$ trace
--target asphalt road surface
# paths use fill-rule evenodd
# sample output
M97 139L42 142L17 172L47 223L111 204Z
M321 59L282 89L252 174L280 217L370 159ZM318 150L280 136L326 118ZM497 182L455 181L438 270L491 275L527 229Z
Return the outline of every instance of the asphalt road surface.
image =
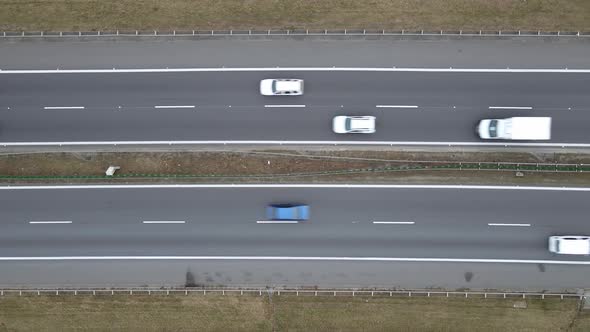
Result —
M409 263L399 262L391 263L371 262L247 261L44 261L29 262L0 262L0 288L52 288L56 287L75 288L96 287L100 288L143 287L181 287L191 283L211 287L227 286L232 287L321 287L409 289L451 289L574 292L581 288L590 287L587 277L590 269L586 266L495 264L467 263Z
M240 67L264 67L268 66L295 67L317 66L328 67L375 67L494 68L590 68L590 38L563 37L559 38L544 38L528 37L524 38L488 37L482 39L468 38L451 40L437 37L417 38L404 37L402 41L395 38L384 38L376 40L353 38L318 38L312 39L274 36L272 40L242 40L238 38L211 40L184 40L180 38L108 38L58 39L54 38L17 40L0 38L0 69L52 69L127 68Z
M552 143L590 143L587 124L590 119L590 75L586 73L546 73L368 72L298 71L280 72L250 71L246 72L76 73L68 74L0 74L0 142L150 141L221 140L250 140L341 141L347 140L429 142L480 142L475 133L475 126L480 119L519 116L549 116L553 118ZM340 115L373 115L377 117L377 133L373 135L336 135L331 130L331 118ZM295 77L305 79L305 95L297 97L263 97L258 92L259 80L270 77Z
M177 255L257 256L263 255L298 256L413 257L535 259L557 258L547 251L547 237L555 233L590 234L590 227L584 221L587 214L585 203L590 197L588 192L443 189L246 188L138 188L121 189L1 190L3 231L0 235L1 256L34 256ZM293 225L270 225L256 223L265 220L264 210L267 203L297 202L311 204L311 217L309 223ZM526 227L489 226L489 223L530 224ZM42 221L69 221L69 224L43 224ZM374 224L380 222L412 222L416 224ZM149 221L175 221L180 223L153 224Z
M119 256L193 256L238 257L225 263L215 259L203 263L187 262L183 266L196 266L215 266L229 275L242 274L230 266L244 266L239 257L279 256L275 262L252 261L266 271L286 263L281 257L323 257L328 259L319 270L304 270L320 263L294 260L294 264L303 268L297 273L310 273L308 283L318 277L314 272L321 271L332 276L322 282L342 285L353 282L349 277L340 279L333 273L346 273L345 264L329 260L334 257L490 259L511 259L520 261L509 265L522 272L518 278L506 283L505 276L495 287L527 285L523 280L545 271L544 264L523 264L531 260L590 262L587 257L553 255L547 251L547 237L556 234L589 234L590 228L586 222L589 191L561 191L492 189L389 188L167 188L33 189L0 191L2 231L0 235L0 276L5 275L4 284L18 284L17 272L39 265L52 269L46 262L21 262L17 257L42 257L78 256L81 264L90 265L83 257ZM264 209L268 203L306 203L311 205L311 218L306 224L260 224L265 220ZM417 273L416 266L439 267L442 275L454 275L455 281L433 279L421 286L456 283L457 263L408 263L367 261L367 265L382 271L379 276L360 277L359 284L375 283L383 284L388 269L404 266ZM547 271L560 271L561 277L530 284L526 287L566 288L590 286L578 273L587 274L589 266L563 266L549 262ZM130 262L126 272L110 271L105 283L135 274L134 267L153 269L172 264L172 260ZM63 283L92 283L97 279L75 274L69 278L67 270L62 273ZM244 275L231 280L227 284L264 284L267 277L260 273L248 282ZM504 264L482 262L468 266L481 270L507 269ZM272 272L282 274L285 284L303 281L291 270ZM151 278L143 276L137 279L153 284L167 279L160 270ZM352 268L347 275L359 273L359 262L350 262ZM71 262L55 262L62 265L78 265ZM34 283L52 283L45 278ZM23 280L39 278L27 275Z

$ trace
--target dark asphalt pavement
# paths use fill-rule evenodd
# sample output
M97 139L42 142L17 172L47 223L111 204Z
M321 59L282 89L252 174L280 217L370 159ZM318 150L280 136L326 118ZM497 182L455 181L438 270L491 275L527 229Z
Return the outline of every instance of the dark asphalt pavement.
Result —
M308 39L300 37L282 37L273 36L273 40L263 39L188 40L150 37L133 40L126 38L106 38L98 40L91 38L70 40L53 38L42 40L0 39L0 69L52 69L131 68L242 67L305 67L310 66L333 67L369 67L490 68L590 68L590 38L574 38L570 37L554 38L468 38L451 40L447 38L407 38L403 39L370 37L365 39L335 37Z
M448 73L416 72L261 72L117 73L111 74L0 74L0 142L99 141L254 140L332 141L337 140L460 142L477 142L474 127L481 118L520 116L550 116L554 118L552 143L590 143L587 124L590 119L590 75L582 73ZM337 135L331 132L331 117L342 114L377 116L377 133L373 135ZM258 92L259 80L270 77L298 77L306 80L306 94L299 97L263 97ZM264 108L270 104L307 106L303 108ZM154 106L195 106L189 109L173 108L159 109ZM419 108L377 108L377 105L396 106L405 105ZM532 107L532 109L489 109L489 107ZM43 109L46 107L85 107L85 109Z
M589 192L553 191L458 189L260 188L220 188L102 189L29 190L0 190L2 232L0 236L1 257L102 256L205 256L402 257L500 259L587 260L587 258L556 256L547 251L547 237L554 234L589 234L590 228L586 221ZM122 262L4 262L0 263L1 285L58 285L65 286L162 284L173 285L181 284L185 268L193 271L203 283L211 285L314 285L329 286L462 287L467 286L487 288L559 289L590 286L586 277L589 267L523 264L352 262L241 262L237 261L179 262L164 261ZM268 203L300 202L312 205L309 223L290 225L257 224L264 219L264 208ZM530 224L530 227L490 226L487 223ZM30 224L31 221L71 221L71 224ZM144 224L143 221L184 221L184 224ZM373 221L415 222L411 225L374 224ZM472 281L462 275L469 271L478 277ZM47 274L30 274L32 267ZM98 270L104 270L104 277L94 277ZM420 271L432 271L429 276Z
M546 243L548 235L565 233L580 234L590 233L590 229L584 221L588 211L584 203L590 194L585 192L437 189L344 189L322 188L311 189L277 188L181 188L175 189L85 189L1 191L3 231L0 235L1 256L78 256L139 255L266 256L415 257L517 259L561 259L547 252ZM256 224L263 219L266 204L298 202L310 204L312 216L308 224L276 225ZM56 221L72 221L72 224L29 224L30 221ZM488 223L530 224L530 227L488 226ZM411 225L373 224L373 221L415 222ZM184 224L142 224L153 221L184 221Z

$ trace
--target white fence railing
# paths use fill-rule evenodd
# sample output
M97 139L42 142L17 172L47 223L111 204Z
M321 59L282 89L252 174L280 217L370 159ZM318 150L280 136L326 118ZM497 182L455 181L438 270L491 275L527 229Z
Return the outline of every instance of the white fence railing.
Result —
M101 295L190 295L194 294L201 295L247 295L262 296L270 293L274 296L286 295L295 296L341 296L400 297L451 297L474 298L532 299L548 299L555 298L563 300L567 298L581 300L585 297L579 294L565 293L507 292L449 291L411 290L361 290L339 289L278 289L266 288L244 289L217 289L183 288L160 289L144 288L127 288L123 289L0 289L0 296L71 295L90 295L94 296Z
M131 36L156 37L192 36L199 37L224 36L335 36L436 36L499 37L590 37L590 31L553 31L531 30L382 30L348 29L331 30L327 29L283 30L274 30L180 30L162 31L152 30L148 31L134 30L89 31L0 31L0 37L4 38L27 37L114 37L118 36L127 37Z

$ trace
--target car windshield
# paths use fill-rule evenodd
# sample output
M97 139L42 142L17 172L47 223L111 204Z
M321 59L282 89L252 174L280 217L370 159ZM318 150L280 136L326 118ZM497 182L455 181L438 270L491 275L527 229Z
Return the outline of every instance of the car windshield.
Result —
M497 127L498 121L496 120L491 120L490 122L489 129L489 133L490 137L497 137Z
M272 82L272 91L275 92L277 91L276 85L276 81L274 79Z
M350 131L351 129L351 124L352 120L350 118L346 118L345 123L345 127L346 131Z

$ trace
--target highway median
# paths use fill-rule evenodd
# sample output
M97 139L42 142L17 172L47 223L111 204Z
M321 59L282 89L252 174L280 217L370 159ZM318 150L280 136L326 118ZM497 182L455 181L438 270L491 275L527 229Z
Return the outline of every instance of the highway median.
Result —
M282 183L412 184L524 185L567 186L590 186L590 155L575 153L554 153L449 151L435 152L405 150L401 149L343 150L337 148L309 149L284 148L280 150L256 149L162 152L129 151L125 152L58 152L36 153L7 153L0 155L0 181L6 184L97 183Z

